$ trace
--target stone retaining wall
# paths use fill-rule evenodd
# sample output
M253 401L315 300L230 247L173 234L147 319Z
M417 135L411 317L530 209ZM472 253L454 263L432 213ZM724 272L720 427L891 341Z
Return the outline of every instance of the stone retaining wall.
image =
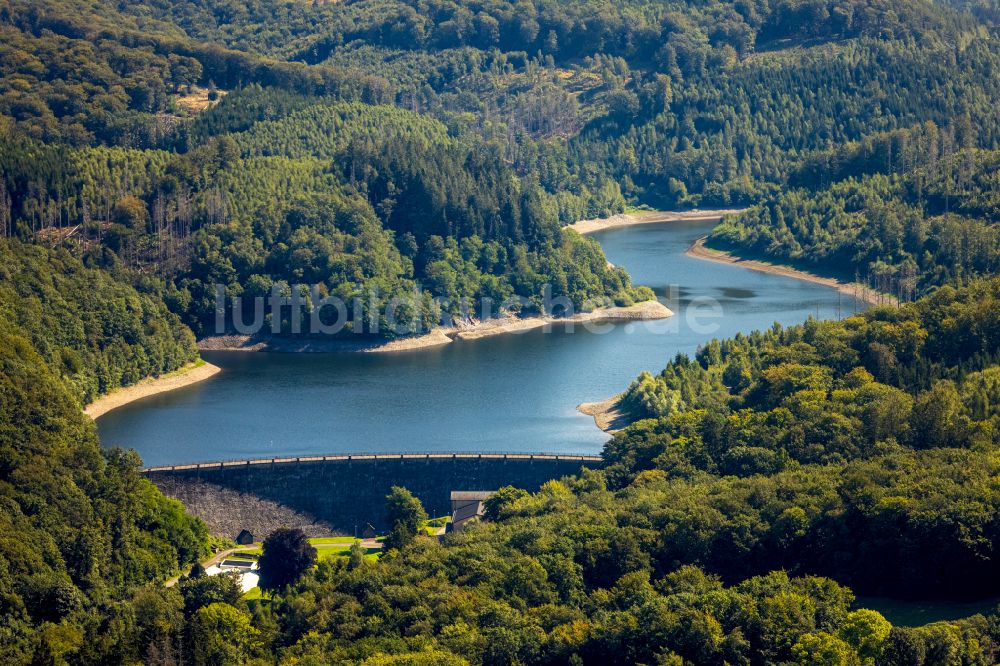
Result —
M547 480L579 472L581 467L600 467L600 457L536 454L395 454L327 456L196 464L151 468L145 473L167 494L183 500L190 510L218 530L250 529L259 538L284 521L321 525L351 535L361 533L368 522L381 533L388 529L384 514L384 498L393 485L406 487L419 498L430 515L438 516L450 513L449 493L453 490L492 490L509 484L534 492ZM265 501L255 505L247 496ZM283 515L276 507L287 509L291 513ZM253 519L258 516L255 533Z

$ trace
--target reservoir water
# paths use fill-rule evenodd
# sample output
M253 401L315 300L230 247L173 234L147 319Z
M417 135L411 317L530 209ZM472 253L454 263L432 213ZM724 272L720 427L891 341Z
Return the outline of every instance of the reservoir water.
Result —
M204 357L224 370L205 382L131 403L97 419L103 444L135 448L148 466L219 460L340 453L462 451L597 453L607 439L590 418L574 410L578 403L603 399L623 390L642 370L658 371L678 352L692 354L709 339L770 327L773 323L794 324L813 316L832 318L854 312L854 301L824 286L684 256L685 249L714 225L702 222L679 222L623 228L596 234L610 261L627 268L636 283L649 285L677 315L669 320L607 326L607 332L591 332L579 325L572 332L556 328L453 344L438 348L390 354L301 354L206 352Z

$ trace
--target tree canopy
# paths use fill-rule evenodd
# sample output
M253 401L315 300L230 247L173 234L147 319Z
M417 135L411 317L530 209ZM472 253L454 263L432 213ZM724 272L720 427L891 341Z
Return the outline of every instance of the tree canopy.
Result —
M267 591L284 589L296 582L316 563L317 555L316 548L310 544L305 533L299 528L279 528L267 537L262 546L262 553L259 559L259 584L262 589Z
M998 614L904 628L856 602L854 594L930 597L1000 595L997 446L1000 436L998 184L1000 57L995 1L791 0L720 2L561 0L146 1L0 0L0 650L4 663L711 664L992 664L1000 660ZM545 288L577 305L636 302L654 296L607 261L597 243L562 228L567 222L619 213L634 206L750 206L724 222L707 241L712 246L865 282L903 302L844 319L742 334L637 376L618 405L631 423L606 443L603 469L548 482L535 494L504 488L487 503L487 521L438 541L422 534L426 514L411 493L395 488L388 499L391 556L365 567L362 551L320 562L300 533L278 533L266 544L261 568L269 598L247 601L233 576L189 576L168 589L160 584L207 553L207 528L143 479L135 453L102 448L80 407L103 394L197 360L195 339L214 333L216 289L245 300L310 284L321 297L366 298L345 331L408 336L462 312L463 299L519 300L523 312L541 309ZM400 329L387 329L383 305L410 297Z

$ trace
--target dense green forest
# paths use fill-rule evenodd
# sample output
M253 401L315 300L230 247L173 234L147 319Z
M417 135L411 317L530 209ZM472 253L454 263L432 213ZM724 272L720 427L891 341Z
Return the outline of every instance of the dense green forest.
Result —
M153 280L138 290L104 271L88 267L64 250L53 250L12 240L0 243L0 309L5 323L17 327L56 375L65 381L77 402L87 404L98 396L134 383L148 376L156 376L176 369L197 359L193 335L163 303L160 284Z
M716 563L714 570L737 578L755 572L753 561L826 574L871 593L895 595L968 595L998 586L990 554L997 537L991 483L1000 414L998 395L998 282L977 282L965 289L942 288L931 296L900 308L878 308L840 322L811 322L794 328L770 330L707 345L694 359L679 357L658 375L642 374L623 396L623 407L640 420L608 444L606 474L615 488L636 480L647 469L673 477L698 478L703 474L754 479L756 475L776 475L787 499L800 495L816 503L794 517L796 538L776 542L765 536L766 529L740 537L748 558L725 551L734 541L708 542L695 550ZM785 510L778 502L766 522L776 529ZM803 476L805 465L826 471Z
M0 156L0 218L4 234L30 238L47 234L92 255L96 266L124 265L165 279L170 309L202 336L213 317L215 283L232 296L258 296L274 286L309 280L346 299L378 289L377 305L422 286L428 293L408 311L403 330L420 330L457 311L457 299L521 297L537 308L542 282L581 305L589 298L626 303L649 296L632 289L623 273L603 267L596 247L558 233L559 224L621 211L627 200L666 205L746 204L777 196L786 183L814 192L834 178L867 178L873 170L842 154L936 126L934 161L917 181L917 199L959 200L977 185L949 174L964 170L970 151L1000 149L994 112L998 54L985 8L915 2L704 3L485 2L466 7L448 1L258 2L249 7L223 2L96 3L4 1L0 26L6 33L0 81L4 140ZM843 259L903 290L955 280L955 245L975 247L959 259L958 276L990 271L991 228L948 217L925 224L954 241L925 244L918 229L905 244L890 236L844 245L841 219L833 222L835 239L785 237L780 220L764 219L754 233L729 230L722 240L791 260ZM889 170L900 177L917 166L889 156ZM367 311L349 323L356 332L375 328Z
M420 502L398 487L386 500L395 527L386 543L391 549L375 563L357 557L328 560L257 601L206 593L207 579L193 578L178 590L165 590L155 625L197 663L530 664L994 664L1000 656L1000 616L990 615L912 627L894 626L876 611L857 607L855 593L925 598L995 595L1000 589L995 557L1000 538L996 445L1000 359L1000 279L956 289L949 287L901 308L878 308L842 321L816 322L711 343L693 359L675 358L662 373L640 377L623 398L636 420L606 445L604 469L548 482L534 495L507 487L487 503L487 521L443 538L422 537Z
M168 311L155 292L143 293L99 270L88 268L67 252L4 240L0 244L4 278L0 283L0 484L0 660L5 663L134 662L139 654L130 645L142 625L140 591L148 582L161 581L207 552L207 529L201 521L185 514L181 503L166 498L140 474L141 461L134 452L101 449L93 422L79 408L98 393L177 367L195 356L193 335Z
M996 274L1000 266L1000 245L997 166L1000 153L976 149L967 137L972 123L966 117L964 124L942 130L932 123L869 137L865 140L813 155L793 175L790 188L767 197L747 212L727 220L715 230L709 241L713 246L753 254L866 282L875 288L908 299L933 287ZM957 142L958 150L947 150ZM843 275L845 268L855 274Z
M633 288L625 271L608 266L597 243L560 230L560 218L576 217L575 204L597 216L624 205L620 193L613 188L611 208L601 208L595 200L551 195L530 179L519 180L490 145L452 139L442 123L398 108L343 103L311 106L279 121L265 121L244 132L209 137L203 145L184 153L111 147L73 147L44 144L10 130L0 161L8 175L5 190L7 228L12 235L48 238L78 247L96 267L123 267L141 275L152 274L167 281L168 305L199 333L214 317L216 283L226 286L229 296L267 295L274 284L316 284L346 300L378 290L379 298L370 304L376 316L386 299L413 294L419 284L426 290L426 302L413 311L411 328L425 330L441 321L440 309L456 314L460 299L502 301L517 295L540 308L544 284L576 303L604 299L622 305L649 298L649 293ZM234 94L218 106L219 124L228 124L227 114L244 99L271 94L257 88ZM362 327L371 315L367 312L352 323ZM209 129L213 109L201 117Z
M1000 51L993 0L562 1L542 0L154 1L0 0L0 662L16 664L535 664L992 664L1000 661L1000 616L989 615L907 629L854 605L854 594L926 598L1000 595L997 445L1000 441L1000 310L998 202ZM910 303L845 319L751 333L711 344L635 380L621 400L632 424L606 444L604 469L549 483L534 496L508 488L488 508L488 521L437 543L401 520L380 562L328 560L260 600L246 601L231 578L194 576L168 589L161 582L207 552L207 528L142 478L133 452L103 451L80 407L102 394L196 360L195 338L213 333L216 284L236 298L315 283L321 296L365 297L365 309L351 314L350 331L385 334L381 305L419 292L403 317L403 334L428 328L469 300L519 298L539 310L545 285L575 303L630 303L653 296L606 261L599 245L561 226L642 203L658 206L751 206L716 229L710 245L863 280Z

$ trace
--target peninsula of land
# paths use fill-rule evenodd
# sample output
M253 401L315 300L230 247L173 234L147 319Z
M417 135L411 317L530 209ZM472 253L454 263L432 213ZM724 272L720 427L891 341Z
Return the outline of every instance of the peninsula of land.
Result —
M619 409L619 403L622 396L619 394L601 401L580 403L576 409L583 414L593 417L597 427L609 434L613 434L627 426L627 419L624 413Z
M702 210L694 209L685 211L646 211L620 214L605 218L601 218L578 221L566 227L582 234L586 234L613 229L632 226L673 222L702 222L720 220L724 215L741 213L746 209L732 209Z
M507 316L437 328L425 334L400 338L388 341L340 338L330 338L233 335L207 337L198 342L199 348L205 351L280 352L350 352L379 353L409 351L443 346L458 341L469 341L506 334L516 334L548 326L584 324L602 322L624 322L665 319L673 315L672 311L658 300L648 300L629 306L600 308L566 317L542 315L525 317Z

